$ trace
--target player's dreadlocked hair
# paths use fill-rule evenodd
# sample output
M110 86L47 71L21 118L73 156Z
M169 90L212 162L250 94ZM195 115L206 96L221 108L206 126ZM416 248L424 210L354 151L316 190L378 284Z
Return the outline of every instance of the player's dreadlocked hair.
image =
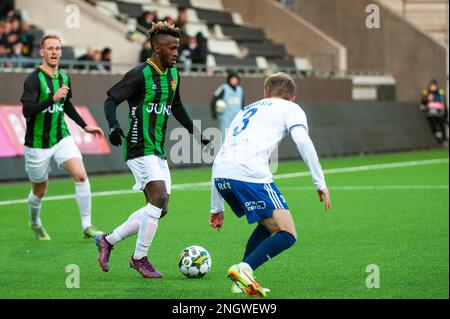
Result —
M161 22L153 23L153 24L150 30L148 30L147 35L148 38L151 44L152 48L154 47L155 39L156 39L158 35L165 34L173 36L177 38L181 37L180 36L181 30L173 25L172 25L165 21L159 21Z

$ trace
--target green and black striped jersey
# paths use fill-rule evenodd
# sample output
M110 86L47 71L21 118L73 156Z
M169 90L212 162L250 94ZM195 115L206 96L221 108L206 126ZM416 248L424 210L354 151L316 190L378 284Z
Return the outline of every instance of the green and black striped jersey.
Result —
M128 120L129 126L124 149L124 154L125 160L148 155L155 155L166 159L165 140L168 119L174 109L183 108L179 93L179 73L175 67L167 69L163 72L149 59L144 63L140 64L128 72L123 79L113 86L107 93L118 105L127 99L129 106L129 115Z
M57 102L53 102L52 97L63 84L70 88L69 76L60 70L56 75L52 75L41 66L32 72L25 81L24 86L24 91L21 99L24 109L24 113L27 125L25 139L25 145L32 148L50 148L55 145L62 139L70 134L64 119L64 105L71 97L71 91L70 89L65 99Z

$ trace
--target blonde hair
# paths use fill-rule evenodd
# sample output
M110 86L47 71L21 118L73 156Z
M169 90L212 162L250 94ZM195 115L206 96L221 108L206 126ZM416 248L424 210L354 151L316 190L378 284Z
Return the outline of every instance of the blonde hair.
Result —
M46 35L42 37L40 41L40 48L43 49L44 45L46 40L51 39L55 39L59 41L61 45L61 41L60 38L56 35Z
M154 23L147 33L147 36L150 42L152 47L153 47L156 37L161 34L165 34L173 36L177 38L181 37L180 36L181 30L173 25L172 25L165 21L159 21L161 22Z
M287 74L283 72L279 72L271 75L267 77L264 83L264 89L266 90L269 97L280 97L284 99L290 100L291 98L295 96L296 91L297 87L292 77Z

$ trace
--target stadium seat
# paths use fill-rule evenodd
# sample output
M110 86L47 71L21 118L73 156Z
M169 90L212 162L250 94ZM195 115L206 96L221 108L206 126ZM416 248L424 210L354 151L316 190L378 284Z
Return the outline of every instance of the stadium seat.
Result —
M265 70L268 69L269 66L266 58L261 56L257 56L256 58L256 62L259 69Z
M248 50L248 55L251 56L264 56L270 58L280 58L284 57L286 53L284 45L280 44L262 43L245 43L245 45L244 45Z
M202 23L187 23L185 27L186 33L187 34L190 36L194 36L199 32L200 32L207 38L209 38L211 35L208 28L206 24Z
M295 66L297 70L305 71L309 71L313 69L311 62L308 59L304 58L294 58Z
M191 4L190 0L169 0L171 4L172 4L178 7L182 7L186 8L191 7Z
M186 11L189 23L190 22L200 22L200 20L197 15L196 10L188 8Z
M231 38L238 42L244 41L249 42L261 42L265 40L265 38L263 30L258 28L254 28L238 26L220 26L222 34Z
M157 1L153 0L121 0L121 2L123 2L135 4L142 4L142 5L151 3L155 3Z
M62 60L75 60L75 55L74 48L71 46L62 46Z
M135 18L140 17L143 13L143 9L142 4L136 3L131 3L119 1L118 0L117 4L119 12L129 17L133 17Z
M214 55L215 61L217 66L232 66L251 67L255 68L259 66L258 65L255 58L251 57L239 58L237 58L233 56L225 55Z
M295 61L292 59L284 58L282 59L273 59L271 62L276 65L279 69L289 68L290 69L295 69L296 67Z
M108 16L116 16L120 14L117 3L112 1L99 1L98 3L97 1L96 7L99 11Z
M222 39L218 39L210 38L212 39L208 39L208 48L209 52L219 54L236 56L240 55L240 51L238 46L236 42L232 40Z
M244 25L244 22L241 14L237 12L232 12L231 15L232 15L232 19L234 23L234 24L239 25Z
M206 66L207 65L209 67L215 67L217 65L215 59L214 55L210 54L207 54Z
M220 11L224 10L223 6L220 0L190 0L192 7L202 9L218 10Z
M196 9L197 15L200 20L204 21L208 24L210 25L214 24L229 25L233 25L234 23L232 16L229 12L201 9Z
M163 18L167 16L169 16L175 19L178 17L178 12L177 8L168 6L163 6L157 5L147 4L142 6L144 12L145 11L157 11L159 18Z

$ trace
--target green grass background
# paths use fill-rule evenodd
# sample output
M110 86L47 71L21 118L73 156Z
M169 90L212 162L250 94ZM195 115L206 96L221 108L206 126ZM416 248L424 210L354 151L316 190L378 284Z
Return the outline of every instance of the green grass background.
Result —
M448 163L327 175L326 179L331 192L333 209L326 214L314 190L296 190L291 187L312 185L309 177L276 180L277 185L290 206L300 238L293 247L262 266L256 273L259 282L272 290L268 298L449 298L449 230ZM37 242L28 226L28 213L26 204L0 205L0 298L248 298L231 294L226 272L229 266L240 261L246 241L254 227L227 210L223 230L219 233L208 226L210 193L208 187L172 191L168 216L160 221L158 232L149 252L150 261L163 273L163 279L154 280L144 279L127 265L135 244L135 236L121 242L114 249L111 256L109 273L103 273L98 267L96 259L97 252L94 242L82 239L79 215L74 199L44 202L41 216L45 226L52 238L50 242ZM101 230L110 231L127 219L130 214L144 205L144 196L140 193L93 198L93 223ZM449 157L447 151L428 151L322 160L323 169ZM187 279L177 269L178 255L184 247L195 244L205 247L212 256L213 264L211 272L201 279ZM132 173L110 176L90 176L92 192L128 189L134 184ZM172 170L173 184L209 181L210 168ZM29 183L0 184L0 201L26 198L29 191ZM381 186L386 185L444 185L443 189L353 190L338 189L341 186ZM47 196L73 194L74 186L70 179L50 180ZM380 289L368 289L365 284L368 264L377 264L380 270ZM67 267L70 263L80 266L80 288L66 289ZM306 167L301 161L280 163L277 174L305 171Z

